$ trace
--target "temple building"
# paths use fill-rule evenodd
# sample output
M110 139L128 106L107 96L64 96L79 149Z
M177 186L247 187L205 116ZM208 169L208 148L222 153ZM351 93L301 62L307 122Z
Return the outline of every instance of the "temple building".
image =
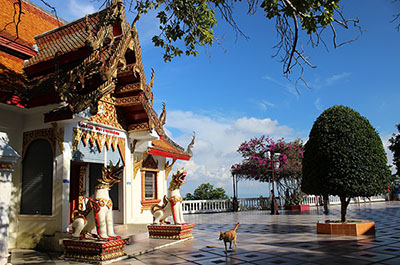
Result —
M11 146L22 156L13 173L13 205L11 209L12 223L10 229L9 248L32 248L44 240L61 238L68 229L72 213L84 196L91 196L102 168L110 162L124 164L123 180L109 192L113 201L114 223L152 223L151 206L158 203L167 192L167 178L176 160L189 160L192 155L191 149L194 139L185 150L168 137L163 129L166 119L165 103L159 116L153 109L154 99L152 89L154 81L154 69L149 82L146 81L141 56L141 49L135 25L127 22L122 1L114 0L110 6L100 11L69 23L58 18L28 1L22 1L23 15L19 26L18 39L11 25L0 34L0 131L8 134ZM14 9L13 0L0 0L1 9L0 28L12 20Z

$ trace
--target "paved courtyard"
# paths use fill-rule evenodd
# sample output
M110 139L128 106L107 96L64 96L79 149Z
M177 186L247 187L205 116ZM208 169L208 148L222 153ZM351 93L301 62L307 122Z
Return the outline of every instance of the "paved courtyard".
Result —
M335 236L316 234L316 222L331 219L340 219L340 206L331 206L329 215L324 215L321 208L313 208L308 212L298 212L280 211L281 215L271 216L268 211L250 211L235 213L185 215L186 221L195 224L193 239L168 246L137 256L132 255L129 259L113 263L116 264L274 264L400 264L400 202L374 202L376 203L355 204L349 205L348 214L348 219L367 219L375 221L376 229L376 236ZM12 260L13 264L23 263L38 264L78 264L76 263L57 260L56 254L36 253L32 253L28 261L29 255L24 257L16 255ZM218 240L219 231L226 231L232 229L237 222L241 222L238 231L238 249L225 255L223 242ZM38 258L39 254L43 257Z

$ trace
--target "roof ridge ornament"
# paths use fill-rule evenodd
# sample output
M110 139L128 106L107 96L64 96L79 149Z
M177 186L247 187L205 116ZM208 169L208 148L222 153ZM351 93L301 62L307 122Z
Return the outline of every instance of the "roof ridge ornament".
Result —
M162 125L165 125L166 121L166 106L165 102L162 102L163 109L161 114L160 115L159 120Z
M187 147L186 153L191 157L193 156L193 153L191 149L192 149L195 143L196 134L194 130L193 132L193 136L191 141Z
M154 98L154 94L152 93L152 89L154 82L155 75L155 71L154 68L151 68L152 72L151 79L148 85L147 84L148 92L150 95L150 104L151 108L153 108Z

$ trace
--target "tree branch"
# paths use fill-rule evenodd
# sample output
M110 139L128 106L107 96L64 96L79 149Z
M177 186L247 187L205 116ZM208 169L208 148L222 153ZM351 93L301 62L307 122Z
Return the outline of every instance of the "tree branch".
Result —
M14 24L15 26L16 35L14 41L18 39L19 37L19 25L21 21L21 15L25 13L22 10L22 4L21 0L16 1L18 2L14 2L13 7L14 8L13 19L11 22L7 23L1 31L5 31L8 26Z
M298 38L298 28L297 17L295 12L293 12L293 18L295 29L295 33L292 46L292 50L290 54L289 59L286 70L284 73L285 74L289 74L290 72L290 67L292 59L296 50Z

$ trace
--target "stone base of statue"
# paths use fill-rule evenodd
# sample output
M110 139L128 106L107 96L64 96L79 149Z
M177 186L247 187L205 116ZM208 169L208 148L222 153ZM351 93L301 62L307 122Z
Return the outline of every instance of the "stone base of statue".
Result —
M63 240L64 252L63 259L76 261L81 262L93 263L98 264L103 264L116 261L126 257L128 257L123 249L130 239L126 238L108 241L103 241L87 239L82 240L78 239L69 239Z
M194 224L184 223L186 224L179 225L165 224L159 225L155 224L149 225L147 226L149 233L150 238L167 239L174 239L179 240L193 237L191 233L192 230L194 226Z

